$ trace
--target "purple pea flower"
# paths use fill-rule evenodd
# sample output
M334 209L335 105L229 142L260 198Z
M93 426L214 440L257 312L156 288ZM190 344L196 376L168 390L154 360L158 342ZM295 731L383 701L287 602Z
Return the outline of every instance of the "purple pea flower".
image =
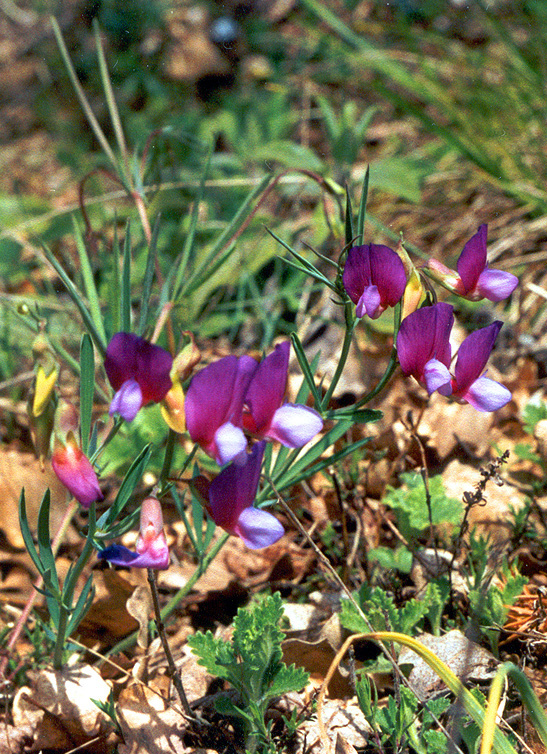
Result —
M445 303L439 303L432 306L419 309L408 316L402 321L397 337L397 351L400 365L405 375L411 375L419 382L425 385L430 395L437 390L445 395L451 393L451 377L449 370L451 359L451 348L449 339L454 320L453 307Z
M121 332L114 335L107 347L104 366L110 383L116 392L110 406L109 414L117 413L128 422L132 421L142 406L152 402L162 402L172 385L170 374L173 360L170 354L162 348L132 333Z
M508 297L514 290L518 284L518 278L511 273L489 268L487 260L487 225L483 224L478 229L477 233L466 243L457 263L457 272L448 268L433 258L428 261L428 269L437 280L449 290L465 298L475 301L485 298L496 303Z
M413 376L427 388L429 395L437 389L443 396L451 395L467 402L479 411L494 411L506 405L511 399L511 392L503 386L485 376L483 372L502 324L498 321L469 335L460 346L453 376L449 372L451 357L449 338L453 322L453 309L449 304L440 303L433 306L420 309L403 320L397 338L397 350L402 370L405 374Z
M169 551L163 527L163 520L161 504L156 498L151 497L144 500L141 507L139 536L136 543L136 552L131 551L126 546L114 544L97 553L97 557L108 561L113 565L164 570L169 567Z
M233 463L223 469L209 485L206 491L208 500L206 504L210 515L216 524L231 534L239 536L249 549L258 549L266 547L278 541L284 533L283 527L275 517L267 512L253 506L258 486L265 443L262 441L255 444L250 453L246 454L244 462L240 464Z
M241 426L244 397L253 375L258 367L257 361L247 356L227 356L209 365L194 376L188 388L185 399L186 426L192 440L221 465L225 464L243 454L246 450L247 442Z
M284 403L289 363L290 343L286 341L276 346L275 350L260 363L253 376L245 395L245 405L242 419L244 428L251 434L257 437L277 441L290 448L299 448L309 442L323 427L323 421L317 412L303 405Z
M343 285L350 298L356 305L356 316L360 318L366 314L369 318L376 319L388 307L396 305L403 295L407 281L403 262L395 251L386 246L370 244L350 248L343 272Z
M97 476L90 462L78 445L74 435L70 431L65 444L56 441L52 456L52 467L57 477L84 508L89 508L92 502L102 500L104 496L101 491Z
M511 392L505 387L482 374L503 323L499 321L495 321L490 325L471 333L460 346L454 371L455 376L452 382L452 395L467 402L479 411L488 412L496 410L507 404L511 399Z

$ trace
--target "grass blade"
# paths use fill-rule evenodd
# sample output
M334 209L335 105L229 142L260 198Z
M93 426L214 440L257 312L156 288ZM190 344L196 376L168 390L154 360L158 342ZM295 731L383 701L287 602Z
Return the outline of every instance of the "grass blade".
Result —
M106 342L106 337L98 294L86 246L79 227L73 215L72 221L76 245L79 256L83 280L89 307L90 314L97 330L101 336L103 342Z
M154 223L151 241L148 252L145 273L143 281L143 287L139 320L137 331L138 335L142 336L146 328L148 317L151 291L154 275L157 245L160 227L160 218L158 214Z
M131 238L130 223L128 220L124 242L122 272L122 281L120 304L120 315L122 331L127 333L131 332Z
M81 444L83 452L87 455L90 434L93 406L95 369L94 366L94 351L92 341L88 333L83 333L80 346L80 422Z

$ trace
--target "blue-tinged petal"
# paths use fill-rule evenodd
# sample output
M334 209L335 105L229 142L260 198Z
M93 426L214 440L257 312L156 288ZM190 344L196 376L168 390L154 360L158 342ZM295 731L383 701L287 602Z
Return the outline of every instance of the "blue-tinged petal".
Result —
M242 430L231 423L227 422L220 427L215 434L215 448L214 453L215 459L220 466L224 465L235 459L246 451L247 441Z
M360 318L366 315L373 319L377 318L382 312L380 294L376 285L370 285L365 287L359 300L356 307L356 316Z
M126 547L118 544L113 544L102 550L97 553L97 557L108 561L114 565L124 566L125 565L133 565L133 562L140 557L136 552L130 550Z
M290 448L299 448L306 444L323 429L323 421L316 411L308 407L297 404L285 404L275 411L272 423L267 435L269 439L275 440Z
M234 531L250 549L259 549L270 546L279 540L284 535L284 529L280 522L272 515L263 510L252 507L247 507L239 515Z
M512 397L511 393L507 388L493 380L483 376L473 382L466 392L460 396L478 411L487 412L495 411L509 403Z
M109 413L111 415L118 413L125 421L130 422L134 419L143 404L143 399L141 389L138 383L133 379L129 379L123 383L121 387L115 394L110 406Z
M446 365L436 359L432 359L426 363L424 370L424 376L426 389L430 395L437 390L444 395L449 395L451 392L451 375Z
M511 273L499 270L487 269L480 274L477 285L477 289L480 296L494 302L504 300L510 296L517 286L519 281L517 277Z

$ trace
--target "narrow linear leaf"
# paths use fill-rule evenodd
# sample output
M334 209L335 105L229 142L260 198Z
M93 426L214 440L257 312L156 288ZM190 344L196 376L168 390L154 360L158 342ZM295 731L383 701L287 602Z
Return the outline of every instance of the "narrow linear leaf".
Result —
M127 333L131 332L131 239L130 222L128 221L126 227L126 231L124 241L122 271L122 281L120 304L120 316L122 331Z
M95 376L93 343L88 333L84 333L81 340L80 349L80 421L81 445L83 452L87 455L89 443L93 405Z
M57 273L65 286L70 297L78 309L86 328L90 334L97 348L104 358L106 351L106 347L104 339L95 326L94 321L84 303L84 297L71 280L65 271L48 249L43 247L44 253L48 262L54 269Z
M40 561L43 565L44 570L49 570L51 575L50 577L54 586L58 589L59 587L55 564L55 558L51 547L50 526L50 492L48 488L43 497L39 511L37 527L37 538Z
M148 251L144 278L139 320L137 331L138 335L142 336L146 328L148 317L151 292L154 275L157 245L160 228L160 216L158 215L155 220L153 228L151 242Z
M366 218L366 210L369 186L370 170L370 166L367 166L364 177L357 222L357 243L362 246L364 242L364 226Z
M296 355L307 385L314 399L314 406L318 409L321 405L321 396L319 390L316 385L312 371L301 342L297 335L294 331L290 337Z
M74 216L72 216L72 223L76 245L79 257L84 286L89 304L89 310L95 326L103 342L106 342L106 338L99 298L95 282L87 249L79 227Z

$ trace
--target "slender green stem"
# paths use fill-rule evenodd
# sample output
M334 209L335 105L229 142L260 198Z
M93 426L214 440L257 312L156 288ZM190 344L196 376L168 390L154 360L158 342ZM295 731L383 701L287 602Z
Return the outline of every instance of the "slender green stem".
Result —
M53 665L56 670L60 670L63 665L63 652L65 645L68 622L73 608L73 597L77 582L84 568L87 564L94 550L93 541L95 533L96 518L95 501L90 506L88 525L88 533L83 550L75 564L71 567L64 585L58 597L59 603L59 622L57 628L57 633L54 651Z
M174 430L169 429L162 468L159 477L157 485L158 489L158 495L160 496L164 494L167 486L174 454L175 445L177 434Z
M354 331L357 321L354 312L354 304L348 300L345 304L344 310L346 329L339 360L333 377L330 385L322 401L322 410L326 409L339 381L346 364L350 349Z
M107 436L104 440L101 445L96 451L90 459L91 464L95 463L102 452L115 436L118 432L124 422L122 418L118 416L115 420L114 423Z
M150 586L155 614L155 622L166 657L170 675L176 689L184 711L186 715L192 716L192 712L181 680L180 674L175 664L166 635L165 628L161 615L155 572L152 568L147 568L148 581Z

